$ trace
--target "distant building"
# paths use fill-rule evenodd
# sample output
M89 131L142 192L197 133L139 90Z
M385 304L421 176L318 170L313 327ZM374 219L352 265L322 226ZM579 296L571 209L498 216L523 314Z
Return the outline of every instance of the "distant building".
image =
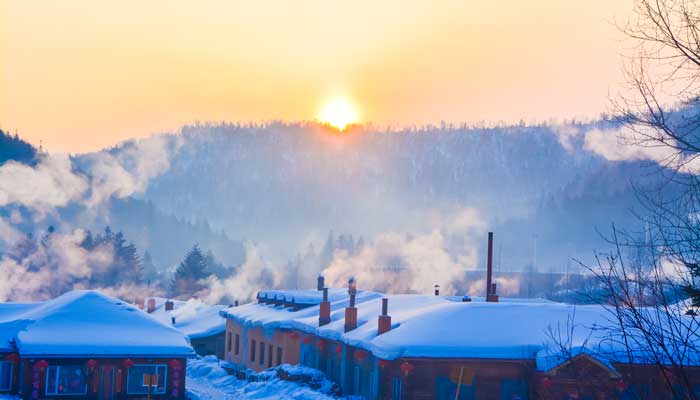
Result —
M339 384L345 394L367 399L593 399L671 398L655 366L628 362L618 345L619 341L600 332L592 335L582 327L610 325L607 312L600 306L575 306L542 300L500 299L493 290L488 299L433 295L388 295L356 290L353 285L348 289L265 291L259 293L257 302L227 309L220 313L227 318L225 358L239 375L262 370L284 363L301 364L321 370ZM568 353L555 341L549 328L559 326L565 333L567 324L575 314L575 322L580 328L571 339ZM695 387L700 391L700 368L693 369Z
M187 301L172 300L158 297L151 297L144 301L143 310L163 323L171 326L180 331L188 337L196 353L201 356L215 355L220 359L224 359L225 335L226 320L220 316L219 312L227 306L221 305L208 305L198 300L194 299Z
M0 303L0 393L16 394L23 399L74 398L102 400L119 399L144 399L149 392L154 399L185 399L185 360L195 354L183 333L164 325L139 311L136 307L96 291L72 291L47 302L26 304L14 303Z

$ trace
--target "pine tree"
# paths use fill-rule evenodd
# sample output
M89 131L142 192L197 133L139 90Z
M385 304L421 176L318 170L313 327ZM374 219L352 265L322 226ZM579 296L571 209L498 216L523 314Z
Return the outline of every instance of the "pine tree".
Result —
M178 267L175 273L172 285L172 291L173 295L183 297L192 295L204 288L202 281L210 275L207 269L206 260L199 246L195 244Z
M698 286L697 279L700 279L700 265L696 263L686 263L686 267L688 268L692 278L693 278L691 283L685 286L685 291L691 299L694 307L700 307L700 286Z

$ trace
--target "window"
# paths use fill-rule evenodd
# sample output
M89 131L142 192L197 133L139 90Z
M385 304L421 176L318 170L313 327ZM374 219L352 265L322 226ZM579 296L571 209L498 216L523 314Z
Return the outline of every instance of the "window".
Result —
M373 399L377 397L378 388L377 387L377 372L375 371L371 371L369 375L370 399Z
M239 355L240 351L240 336L241 335L237 334L235 336L235 352L234 350L235 355Z
M273 350L273 346L271 343L268 348L268 368L271 368L272 366Z
M46 395L83 395L87 393L86 370L85 366L76 365L74 366L49 366L46 375Z
M362 383L361 376L361 367L356 365L355 367L354 365L353 384L353 394L358 395L362 394L361 393L361 381Z
M232 334L233 333L229 332L227 334L227 341L226 348L226 352L229 353L232 351Z
M13 364L9 362L0 362L0 391L7 391L11 390L12 385L13 371Z
M402 382L400 378L394 378L392 382L392 400L402 400Z
M308 350L304 350L302 354L302 365L311 367L310 366L310 355Z
M281 347L277 347L277 359L276 361L277 365L281 365L283 356L282 358L283 352L282 354L282 349Z
M157 375L157 385L154 386L150 385L150 394L164 394L166 390L167 374L167 366L159 364L137 364L128 369L127 384L127 394L147 394L149 391L149 384L147 386L146 375Z
M256 345L256 341L255 340L251 340L251 346L250 357L250 361L252 364L255 360Z
M264 366L265 358L265 344L264 342L260 342L260 350L259 355L260 353L259 360L259 364L262 366Z

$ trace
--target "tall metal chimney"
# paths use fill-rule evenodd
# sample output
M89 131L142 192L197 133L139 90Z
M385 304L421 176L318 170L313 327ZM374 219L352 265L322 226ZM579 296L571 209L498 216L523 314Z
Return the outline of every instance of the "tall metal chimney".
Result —
M487 302L499 302L499 297L496 293L496 284L492 282L492 276L493 268L492 264L493 258L493 232L489 232L488 235L487 277L486 298Z
M492 274L492 268L493 246L493 232L488 232L488 242L487 263L487 267L486 290L486 296L488 297L489 294L491 294Z

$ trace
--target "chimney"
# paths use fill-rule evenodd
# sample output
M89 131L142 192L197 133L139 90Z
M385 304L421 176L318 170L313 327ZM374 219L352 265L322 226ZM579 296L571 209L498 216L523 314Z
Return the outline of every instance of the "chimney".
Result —
M317 290L320 291L324 290L325 286L325 281L323 276L321 275L320 274L317 278Z
M239 306L239 302L240 301L236 300L234 302L234 307L238 307Z
M382 314L378 316L378 336L391 330L391 318L388 314L388 298L382 298Z
M498 302L499 298L496 292L496 284L492 282L493 264L492 266L493 258L493 232L488 232L488 243L487 266L487 271L486 294L486 302Z
M435 296L439 296L440 292L440 288L439 284L435 284L434 287L434 292Z
M491 291L488 295L487 298L487 302L497 302L499 301L499 297L497 294L497 286L494 282L491 286Z
M487 262L487 266L486 289L486 297L491 293L492 275L492 267L493 245L493 232L488 232L488 239Z
M175 325L176 323L176 318L175 316L171 316L171 321L172 325Z
M144 299L142 298L136 298L135 301L135 303L139 309L143 310L144 308Z
M172 311L174 308L174 304L171 300L167 300L165 303L165 311Z
M148 301L147 306L147 312L150 313L154 312L156 307L156 301L154 298L150 298Z
M328 300L328 289L323 287L323 300L320 304L319 322L319 326L323 326L331 322L330 315L330 303Z
M349 307L345 307L345 322L344 331L347 332L356 328L357 326L357 308L355 307L356 283L354 278L350 278L348 282L348 291L350 298L350 302Z

